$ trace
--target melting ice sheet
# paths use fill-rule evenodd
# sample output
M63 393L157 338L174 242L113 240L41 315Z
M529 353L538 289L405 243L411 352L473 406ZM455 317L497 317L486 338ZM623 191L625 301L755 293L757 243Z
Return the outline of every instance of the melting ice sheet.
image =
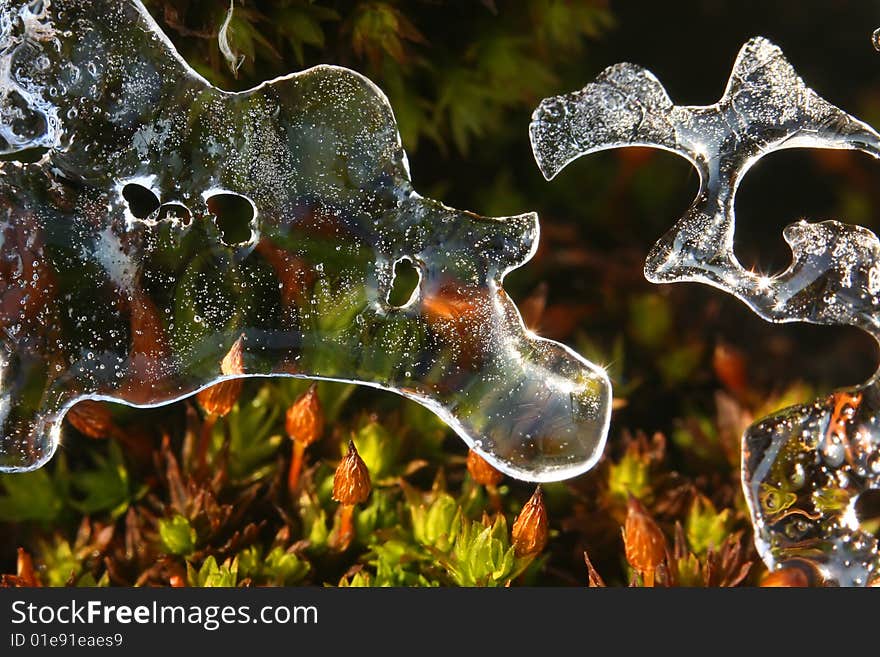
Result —
M610 385L604 372L560 345L529 333L500 285L506 273L530 259L539 235L535 214L487 219L420 197L413 189L391 108L378 87L350 70L324 65L235 94L216 89L193 71L180 57L141 4L132 0L0 2L0 152L12 156L0 166L0 471L28 470L43 465L57 447L63 413L80 398L106 399L142 406L169 403L222 379L221 361L239 339L243 348L243 375L280 375L350 381L398 392L432 409L493 465L516 478L543 481L565 479L589 469L602 452L609 419ZM401 306L389 302L397 262L418 268L419 286Z
M700 189L690 209L650 251L644 271L652 282L699 281L735 295L766 320L777 322L799 321L857 326L880 340L880 242L870 230L833 221L812 224L802 221L787 227L783 234L793 253L789 268L775 276L761 276L742 267L734 255L734 196L741 178L758 159L778 149L798 147L860 150L875 157L880 156L880 137L872 128L825 101L805 85L777 47L761 37L748 41L739 53L722 99L714 105L702 107L675 106L656 77L638 65L620 64L608 68L581 91L544 100L534 114L530 129L534 154L548 180L579 155L621 146L651 146L671 151L688 159L700 174ZM769 567L801 565L812 569L826 584L861 585L880 580L877 536L880 530L880 378L876 375L865 384L768 417L746 430L743 446L743 484L752 515L759 550Z

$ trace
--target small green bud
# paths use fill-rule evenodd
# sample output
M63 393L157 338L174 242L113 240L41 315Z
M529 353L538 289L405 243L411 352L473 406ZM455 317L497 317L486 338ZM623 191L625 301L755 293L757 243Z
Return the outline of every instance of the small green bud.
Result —
M189 562L187 566L187 578L190 586L199 587L235 587L238 582L238 558L231 560L227 559L222 565L218 565L214 556L209 556L197 571Z
M442 492L427 506L423 505L411 507L413 522L413 534L417 541L423 545L437 548L442 551L448 551L451 547L459 525L460 509L454 498L448 494Z
M508 539L508 530L505 518L499 514L491 525L487 525L482 522L473 522L463 521L461 530L457 535L453 551L450 573L459 586L504 586L513 573L515 565L515 552Z
M611 464L608 473L608 488L611 495L621 502L626 502L630 495L640 500L650 499L651 493L649 463L647 459L640 456L635 449L629 449L624 455L619 462Z
M168 553L178 555L184 555L192 553L195 547L197 537L196 532L187 519L180 515L176 515L169 519L160 519L158 527L161 541L164 548Z
M729 534L730 518L730 510L726 509L719 513L710 500L699 494L694 500L691 506L686 520L685 527L688 543L696 555L705 555L710 548L719 548Z

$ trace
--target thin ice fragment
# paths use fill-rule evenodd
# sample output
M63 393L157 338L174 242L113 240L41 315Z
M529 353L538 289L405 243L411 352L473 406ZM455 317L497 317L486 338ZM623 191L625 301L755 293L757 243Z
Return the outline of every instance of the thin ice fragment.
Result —
M233 75L237 77L238 71L244 60L244 55L237 56L233 51L229 41L229 31L230 25L234 12L234 0L230 0L230 4L224 20L218 32L218 45L222 55L226 60Z
M497 469L524 480L560 480L590 469L602 452L609 420L610 385L604 372L563 346L528 332L501 286L505 274L531 258L539 235L536 215L484 218L420 197L413 189L392 111L382 91L361 75L343 68L322 65L236 94L214 88L185 63L139 1L129 0L22 0L0 3L0 155L0 267L0 471L30 470L47 462L59 444L63 414L79 399L107 399L141 407L177 401L221 380L240 375L279 375L355 382L397 392L430 408ZM405 261L418 269L418 287L401 306L389 301L397 264ZM236 372L224 371L224 359L238 342Z
M650 146L672 151L688 159L700 174L700 188L690 209L652 249L645 264L646 277L653 282L699 281L737 296L763 318L775 322L797 321L856 326L880 340L880 242L870 230L834 221L790 224L783 233L793 255L788 269L770 277L745 269L734 256L734 197L742 177L759 158L783 148L853 149L880 157L880 134L826 101L805 85L778 48L763 38L754 38L742 47L721 101L706 107L675 106L653 74L631 63L612 66L579 92L544 100L534 114L530 130L535 159L548 180L579 155L620 146ZM758 548L769 567L801 564L811 568L828 584L863 585L880 580L880 560L877 537L880 533L880 378L875 375L867 384L780 412L755 424L744 433L743 482L755 529Z

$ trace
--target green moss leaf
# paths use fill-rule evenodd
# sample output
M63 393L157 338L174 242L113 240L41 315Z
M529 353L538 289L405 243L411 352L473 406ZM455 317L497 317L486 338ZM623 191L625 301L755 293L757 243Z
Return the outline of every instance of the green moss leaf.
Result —
M461 510L453 497L446 493L440 493L430 504L410 505L413 528L413 535L416 541L425 547L432 547L444 552L449 551L453 545L461 525Z
M729 508L718 512L710 500L701 495L697 495L692 504L686 519L685 528L686 537L691 548L697 555L704 557L709 548L719 548L730 532L731 517Z
M187 576L189 585L196 587L235 587L238 582L238 559L228 559L218 566L214 556L208 556L197 571L192 564L187 563Z
M300 583L311 570L309 562L292 552L286 551L280 546L275 547L265 556L261 546L255 545L244 549L238 555L240 576L250 578L260 585L291 586Z
M163 548L170 554L181 555L187 555L194 551L197 539L197 535L195 530L186 518L180 515L176 515L169 519L160 519L158 525L159 533Z
M125 513L131 501L145 492L146 488L142 487L136 495L132 491L132 484L121 448L117 442L110 440L107 455L102 455L96 451L91 451L95 467L71 473L72 490L76 496L71 500L71 504L85 515L109 510L111 517L118 517Z
M0 499L0 520L16 523L31 520L48 524L56 521L64 506L64 501L61 493L46 468L31 472L18 474L7 474L0 477L0 485L5 493Z

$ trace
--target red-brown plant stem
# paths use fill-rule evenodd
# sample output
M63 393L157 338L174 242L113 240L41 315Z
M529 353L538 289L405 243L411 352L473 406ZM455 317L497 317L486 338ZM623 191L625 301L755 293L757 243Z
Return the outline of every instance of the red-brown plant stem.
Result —
M354 535L353 516L355 505L351 504L344 504L340 506L340 523L338 533L334 542L334 547L340 551L345 551L349 546Z
M206 414L201 429L197 452L197 468L201 471L207 467L207 453L212 432L217 420L218 415L210 414Z
M288 489L292 496L297 490L307 445L303 442L299 440L293 440L292 455L288 475Z

